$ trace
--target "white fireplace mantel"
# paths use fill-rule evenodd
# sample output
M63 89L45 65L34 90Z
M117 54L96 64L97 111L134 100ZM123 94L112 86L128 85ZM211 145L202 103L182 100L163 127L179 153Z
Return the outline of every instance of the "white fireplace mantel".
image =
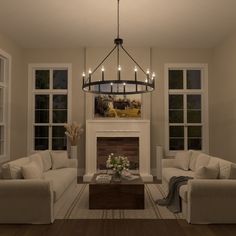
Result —
M83 178L84 182L89 182L97 171L97 137L139 137L139 172L144 182L145 181L152 181L153 177L150 173L150 120L133 120L102 119L92 120L86 120L86 165L85 174Z

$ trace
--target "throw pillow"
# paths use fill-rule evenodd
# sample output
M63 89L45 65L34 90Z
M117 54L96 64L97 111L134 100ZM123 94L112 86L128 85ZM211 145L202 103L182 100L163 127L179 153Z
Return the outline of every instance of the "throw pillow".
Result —
M195 171L196 167L196 162L198 157L201 153L200 151L192 150L190 150L191 154L190 158L189 169L193 171Z
M182 151L178 152L175 158L175 167L180 169L187 170L189 169L190 155L191 153L188 151Z
M2 175L4 179L21 179L23 178L22 174L21 169L22 166L29 163L29 158L27 157L22 157L24 158L20 158L13 161L11 161L2 165Z
M194 178L199 179L217 179L219 174L219 164L217 164L215 165L207 166L203 166L201 167L195 171Z
M202 153L197 157L196 163L195 170L199 169L200 167L207 166L210 160L210 156L206 154Z
M236 165L234 164L232 164L231 167L230 172L229 179L236 179Z
M33 179L42 178L42 173L43 173L39 166L36 162L32 161L29 164L22 166L22 174L25 180L26 179Z
M67 152L51 152L52 162L52 169L56 169L68 167L68 159Z
M30 161L35 162L36 165L37 163L39 170L40 168L41 173L42 172L44 171L43 162L41 157L38 153L34 153L36 154L33 154L29 157Z
M43 170L44 172L47 171L52 168L52 162L49 150L44 150L46 151L41 151L37 153L41 156L43 164Z

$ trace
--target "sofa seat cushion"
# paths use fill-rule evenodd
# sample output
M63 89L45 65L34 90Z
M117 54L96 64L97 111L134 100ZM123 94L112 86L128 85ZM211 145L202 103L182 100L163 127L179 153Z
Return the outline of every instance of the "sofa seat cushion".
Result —
M54 202L56 202L61 196L64 192L69 186L77 176L77 169L75 168L61 168L63 169L50 170L46 172L44 172L43 176L45 180L51 181L52 183L53 190L54 194Z
M186 171L181 169L175 168L163 168L162 173L164 179L165 177L165 179L168 183L169 181L171 178L171 177L176 176L185 176L194 177L194 172L192 171Z
M187 193L188 187L187 183L186 185L182 185L179 190L179 194L182 199L186 202L187 202L187 198L188 192Z

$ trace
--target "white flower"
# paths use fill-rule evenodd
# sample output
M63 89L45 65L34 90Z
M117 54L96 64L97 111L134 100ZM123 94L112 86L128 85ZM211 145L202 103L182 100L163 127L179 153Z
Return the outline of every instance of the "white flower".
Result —
M127 157L122 156L118 155L120 156L114 156L114 153L111 153L108 157L107 161L106 162L106 167L112 169L117 172L121 173L124 170L128 170L129 165L129 161L128 161Z

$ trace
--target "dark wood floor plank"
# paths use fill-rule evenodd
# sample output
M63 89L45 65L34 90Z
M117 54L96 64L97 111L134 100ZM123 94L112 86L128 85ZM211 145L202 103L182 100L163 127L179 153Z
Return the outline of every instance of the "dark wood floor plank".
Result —
M167 235L176 236L236 236L236 225L193 225L189 224L184 220L141 220L135 219L137 220L56 220L52 225L0 225L0 236L74 236L112 236L158 236L169 236Z

